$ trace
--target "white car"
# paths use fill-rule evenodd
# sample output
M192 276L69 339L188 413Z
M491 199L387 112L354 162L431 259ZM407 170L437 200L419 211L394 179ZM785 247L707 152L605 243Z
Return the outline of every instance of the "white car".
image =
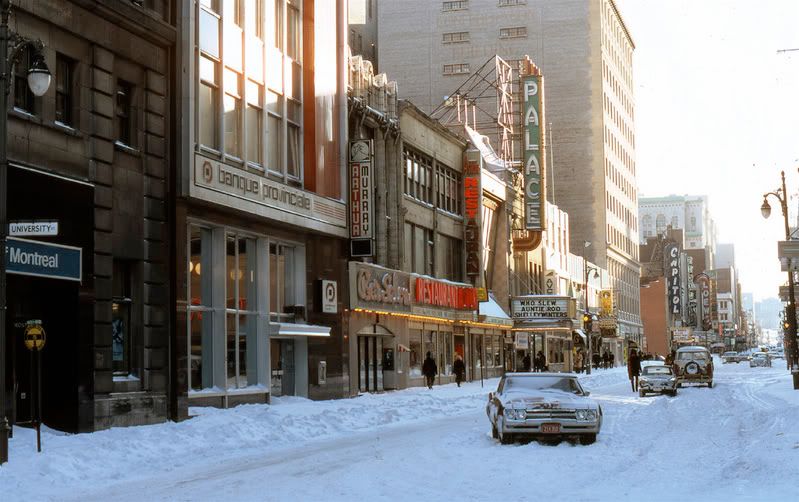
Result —
M762 352L755 352L752 356L749 362L750 367L772 367L771 358L768 353Z
M490 392L486 410L492 429L492 436L504 444L512 443L515 438L522 436L542 438L578 438L581 444L593 444L602 426L602 410L598 403L588 398L589 392L584 391L579 383L577 375L562 373L507 373L501 378L496 392Z

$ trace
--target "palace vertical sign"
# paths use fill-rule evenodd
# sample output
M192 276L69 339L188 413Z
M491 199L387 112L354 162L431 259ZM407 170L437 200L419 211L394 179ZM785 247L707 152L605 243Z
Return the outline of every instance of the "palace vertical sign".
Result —
M672 314L677 315L681 314L681 295L680 258L679 247L675 244L671 243L666 245L664 249L665 265L665 269L667 281L667 294L669 301L669 310Z
M543 231L544 200L544 172L542 166L544 165L543 134L543 79L541 75L522 75L523 113L524 149L524 189L525 211L525 229Z
M480 275L481 261L480 245L481 241L480 222L482 210L482 197L480 153L471 149L465 156L463 179L464 189L464 242L466 250L466 272L473 284L477 284L477 279Z
M372 193L372 140L355 140L350 142L349 169L350 193L350 237L352 241L352 256L372 256L371 242L374 237L373 221L374 205Z

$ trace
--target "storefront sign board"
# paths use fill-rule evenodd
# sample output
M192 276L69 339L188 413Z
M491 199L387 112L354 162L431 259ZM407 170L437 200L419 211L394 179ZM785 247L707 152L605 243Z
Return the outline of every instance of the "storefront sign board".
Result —
M398 312L410 312L413 299L413 294L410 274L403 272L384 268L363 263L352 262L350 266L350 285L351 307Z
M667 281L667 293L669 301L669 311L674 315L681 315L681 284L680 261L680 254L678 245L671 243L664 246L665 269Z
M466 250L466 274L474 282L479 278L481 270L481 232L480 228L482 211L482 199L481 172L479 152L469 151L466 156L463 176L464 184L464 243Z
M349 176L350 184L350 239L372 239L374 235L373 227L372 166L372 140L355 140L350 142Z
M513 320L517 322L521 322L543 320L566 320L574 318L576 309L575 300L570 297L562 296L528 295L530 296L513 297L511 307Z

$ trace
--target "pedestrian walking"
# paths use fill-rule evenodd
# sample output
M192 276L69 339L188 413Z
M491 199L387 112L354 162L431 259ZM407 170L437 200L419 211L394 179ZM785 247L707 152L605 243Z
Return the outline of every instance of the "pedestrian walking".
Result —
M602 365L604 369L608 369L609 359L609 354L607 350L605 350L602 355Z
M455 374L457 386L460 387L461 383L465 378L465 372L466 370L464 362L460 354L455 353L455 360L453 366L453 370Z
M631 349L630 354L628 360L628 374L631 384L633 392L638 392L638 381L641 369L640 358L638 354L635 349Z
M531 370L531 358L529 353L530 352L526 353L522 360L524 372L530 372Z
M609 354L609 367L611 368L615 367L615 356L611 351Z
M548 369L546 362L546 358L542 351L538 351L537 355L536 355L534 363L537 369L536 371L543 372L547 371Z
M437 373L437 366L429 351L426 354L426 358L423 363L422 372L425 377L428 388L431 389L433 388L434 380Z
M582 351L577 351L575 355L575 369L576 373L582 373L583 369L583 355Z
M599 369L601 360L601 357L599 353L594 353L592 356L593 368L595 369Z

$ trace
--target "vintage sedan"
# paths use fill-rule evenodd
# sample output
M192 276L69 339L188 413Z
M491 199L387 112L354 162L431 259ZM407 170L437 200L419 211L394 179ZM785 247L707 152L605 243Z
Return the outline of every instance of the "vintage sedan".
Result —
M675 396L677 392L677 379L674 375L672 368L661 364L662 365L650 365L643 367L639 380L639 395L642 397L649 393L661 393Z
M572 438L579 439L581 444L593 444L602 426L602 408L593 400L588 398L589 392L582 389L576 374L558 373L507 373L501 378L496 392L490 393L486 411L492 427L492 436L504 444L512 443L515 438L524 436L533 438L554 439Z
M756 352L753 353L749 362L750 367L772 367L771 358L769 354L765 352Z
M723 364L734 363L738 363L748 360L747 356L734 351L727 351L722 354L721 358Z

